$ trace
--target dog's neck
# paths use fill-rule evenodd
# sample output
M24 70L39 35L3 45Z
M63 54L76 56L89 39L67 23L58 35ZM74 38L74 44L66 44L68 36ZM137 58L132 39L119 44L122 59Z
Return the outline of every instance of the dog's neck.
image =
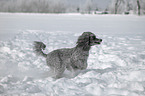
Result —
M89 55L89 50L90 48L85 49L84 47L79 47L81 46L78 47L77 45L74 49L74 53L78 55L76 56L80 56L77 58L80 58L86 60L87 60L87 59Z
M91 47L88 45L81 45L77 44L75 48L78 49L82 49L84 51L89 51Z

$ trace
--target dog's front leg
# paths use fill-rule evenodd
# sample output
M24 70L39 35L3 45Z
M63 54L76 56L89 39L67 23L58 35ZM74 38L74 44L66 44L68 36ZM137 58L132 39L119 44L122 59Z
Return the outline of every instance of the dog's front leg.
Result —
M88 64L86 63L88 62L84 62L81 67L81 71L82 70L86 69Z
M87 61L83 60L85 59L81 59L77 61L76 64L75 64L77 69L83 70L87 68Z
M67 71L68 69L71 73L71 77L75 77L75 69L69 64L67 67Z

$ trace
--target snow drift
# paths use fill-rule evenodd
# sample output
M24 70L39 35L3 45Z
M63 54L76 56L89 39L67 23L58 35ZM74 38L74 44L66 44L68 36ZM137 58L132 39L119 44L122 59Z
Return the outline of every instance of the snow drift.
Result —
M49 76L49 69L47 66L44 58L36 56L32 48L32 42L36 40L43 41L47 46L45 51L46 53L58 48L71 47L75 46L76 39L78 38L79 34L61 32L45 32L37 30L28 30L21 32L15 36L12 40L6 41L1 41L0 46L0 63L0 95L13 95L46 96L46 95L51 96L101 96L119 95L126 96L144 96L145 94L145 54L144 48L145 44L145 40L143 36L114 36L100 35L99 37L103 39L103 44L95 46L91 49L90 54L88 61L88 69L78 72L75 77L69 77L70 72L66 71L63 77L59 79L55 80Z
M0 14L0 23L1 27L0 31L0 95L3 96L68 96L145 96L145 43L145 17L132 16L104 15L71 15L61 14L63 15L49 14L8 14ZM69 71L65 71L62 78L56 80L50 77L49 68L46 63L45 58L36 56L33 50L33 41L41 41L45 43L47 47L44 52L47 53L51 51L59 48L63 48L74 47L78 37L83 31L87 31L89 30L96 34L99 38L103 39L102 45L98 45L91 48L90 53L88 60L88 68L85 70L76 73L75 77L71 77ZM1 39L6 39L6 33L10 39L6 41L2 40ZM13 33L18 34L12 36Z

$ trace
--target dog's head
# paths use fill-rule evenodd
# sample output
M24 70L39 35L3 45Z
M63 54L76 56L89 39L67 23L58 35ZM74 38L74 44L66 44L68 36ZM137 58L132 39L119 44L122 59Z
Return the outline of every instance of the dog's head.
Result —
M96 38L95 34L94 34L91 32L85 32L79 37L77 42L78 46L84 46L89 47L94 45L101 44L102 40L103 39Z

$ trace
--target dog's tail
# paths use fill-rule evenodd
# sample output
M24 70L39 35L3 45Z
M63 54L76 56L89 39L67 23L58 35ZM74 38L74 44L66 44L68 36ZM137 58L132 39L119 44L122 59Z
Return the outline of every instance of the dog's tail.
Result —
M34 52L38 55L40 55L44 57L47 57L47 53L46 55L42 50L43 50L47 47L46 46L43 42L34 41L34 48L33 46Z

